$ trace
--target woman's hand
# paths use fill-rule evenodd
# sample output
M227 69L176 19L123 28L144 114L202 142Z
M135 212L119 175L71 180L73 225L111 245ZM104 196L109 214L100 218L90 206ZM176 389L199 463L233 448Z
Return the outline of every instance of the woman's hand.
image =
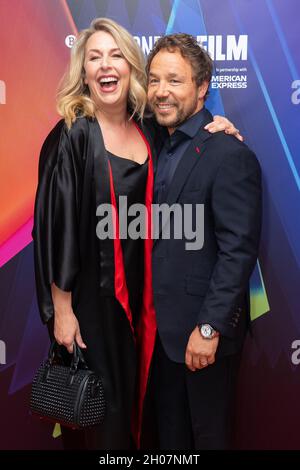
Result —
M51 286L52 296L54 307L54 336L59 345L64 345L71 354L73 351L73 344L75 340L79 347L83 348L87 347L83 341L81 335L78 321L72 309L71 292L65 292L60 289L53 283Z
M239 132L239 130L235 127L233 123L226 118L218 115L217 115L213 117L213 121L206 125L206 126L203 128L212 133L223 131L227 134L229 134L235 136L238 140L243 141L243 137Z

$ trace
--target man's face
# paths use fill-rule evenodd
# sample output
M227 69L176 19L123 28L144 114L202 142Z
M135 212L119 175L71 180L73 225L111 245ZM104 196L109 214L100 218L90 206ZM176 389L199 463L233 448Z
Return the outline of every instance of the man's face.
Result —
M206 82L198 87L193 79L193 72L192 67L189 61L182 57L181 53L177 50L170 52L166 49L162 49L154 57L151 63L149 72L148 91L148 102L159 124L167 127L170 133L174 132L175 128L201 109L204 103L204 98L208 85Z

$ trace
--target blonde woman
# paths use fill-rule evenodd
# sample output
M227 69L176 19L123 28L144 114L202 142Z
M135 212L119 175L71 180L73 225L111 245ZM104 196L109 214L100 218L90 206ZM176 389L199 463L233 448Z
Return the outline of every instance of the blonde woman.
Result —
M43 321L53 326L53 333L58 343L72 352L74 340L82 348L89 367L102 375L107 404L105 423L85 431L85 446L90 449L126 449L140 445L143 406L156 333L155 313L153 308L152 289L150 219L143 239L120 238L118 234L119 217L113 217L113 237L103 239L99 234L104 215L101 209L105 203L118 210L119 196L127 196L127 206L140 202L149 209L152 202L154 145L158 138L149 123L142 120L146 104L146 80L144 58L133 37L123 28L112 20L100 18L94 20L89 28L81 31L72 50L70 63L58 94L58 110L62 118L47 137L41 151L33 233L37 291L39 307ZM218 125L223 129L229 124L226 120ZM236 132L232 125L230 132Z

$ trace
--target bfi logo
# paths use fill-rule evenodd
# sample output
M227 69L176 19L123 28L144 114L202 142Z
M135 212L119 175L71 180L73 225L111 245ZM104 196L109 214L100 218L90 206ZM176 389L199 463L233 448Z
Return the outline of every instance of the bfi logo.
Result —
M6 345L4 341L0 340L0 365L6 364Z
M76 36L74 35L68 35L65 39L65 44L68 48L72 48L76 39Z
M4 81L2 80L0 80L0 104L6 104L6 85Z

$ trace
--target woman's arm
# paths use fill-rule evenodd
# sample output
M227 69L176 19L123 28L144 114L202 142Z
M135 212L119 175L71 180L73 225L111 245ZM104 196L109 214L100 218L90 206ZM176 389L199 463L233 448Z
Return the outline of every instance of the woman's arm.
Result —
M74 156L74 151L71 144L68 130L63 121L59 121L46 139L41 150L39 162L39 179L35 202L34 225L32 233L34 244L35 274L38 305L43 323L47 323L54 314L53 295L51 288L52 282L64 292L72 292L75 286L77 275L80 269L80 255L78 235L78 223L77 186L80 182L81 175Z
M235 136L238 140L243 141L244 139L237 128L235 128L234 124L225 117L217 115L215 115L212 122L206 125L205 128L208 131L212 133L223 131L227 134L229 134Z
M78 321L72 309L72 296L71 292L66 292L60 289L52 282L51 289L52 297L54 308L54 336L59 345L64 345L70 353L72 353L74 340L82 349L87 347L83 341L81 335Z

